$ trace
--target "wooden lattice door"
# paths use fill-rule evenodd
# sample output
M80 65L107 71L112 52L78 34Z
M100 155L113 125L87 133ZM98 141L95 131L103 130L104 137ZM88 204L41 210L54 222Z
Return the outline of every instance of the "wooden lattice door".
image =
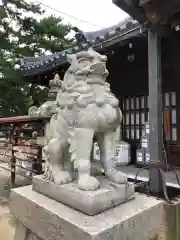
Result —
M123 98L122 101L123 122L122 123L122 135L123 139L131 143L132 149L132 159L136 157L135 151L139 144L141 138L144 134L144 123L149 120L148 96L128 96ZM167 155L169 164L178 165L178 160L180 163L180 148L178 144L178 134L177 113L177 109L176 92L169 92L163 94L162 98L163 108L162 112L164 135L164 142L168 153Z

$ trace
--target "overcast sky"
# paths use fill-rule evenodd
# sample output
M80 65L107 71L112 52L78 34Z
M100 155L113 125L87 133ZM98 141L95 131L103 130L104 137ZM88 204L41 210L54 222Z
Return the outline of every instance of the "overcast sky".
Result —
M51 7L68 14L73 16L79 19L92 23L92 25L74 19L49 9L48 8L46 9L48 14L54 14L57 16L61 16L63 17L65 22L68 22L84 31L93 31L111 26L119 22L129 15L126 14L112 3L112 0L49 0L39 0L42 2L47 5L51 6ZM98 26L93 26L96 25Z

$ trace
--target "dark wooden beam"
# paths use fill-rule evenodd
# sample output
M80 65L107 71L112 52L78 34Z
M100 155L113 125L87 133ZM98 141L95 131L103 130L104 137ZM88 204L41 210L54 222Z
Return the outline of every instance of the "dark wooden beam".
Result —
M151 158L150 173L150 191L154 194L162 192L162 180L159 168L162 164L164 167L164 161L162 155L162 144L163 138L162 133L162 100L161 96L162 92L161 67L161 42L157 32L150 30L148 32L148 61L149 83L149 114L151 127L150 136L150 154Z
M180 11L180 1L178 0L165 0L167 1L159 0L112 0L115 5L116 5L124 11L126 12L132 17L136 19L141 23L149 23L154 26L167 24L173 15Z
M154 0L139 0L139 6L143 6L143 5L151 2L152 1Z

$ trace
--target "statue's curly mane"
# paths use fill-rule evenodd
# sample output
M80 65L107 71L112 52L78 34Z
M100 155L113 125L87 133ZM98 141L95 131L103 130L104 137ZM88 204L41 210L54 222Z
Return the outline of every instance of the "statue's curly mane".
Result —
M90 49L89 51L77 53L76 55L69 55L68 60L71 64L64 77L62 84L62 88L60 93L57 97L57 101L60 107L64 109L65 105L70 107L76 104L80 107L85 107L89 104L95 103L97 106L101 106L105 104L109 104L115 107L119 106L118 105L118 101L116 97L111 93L109 83L106 82L106 78L108 74L108 72L105 65L107 58L97 53ZM98 94L96 91L98 85Z

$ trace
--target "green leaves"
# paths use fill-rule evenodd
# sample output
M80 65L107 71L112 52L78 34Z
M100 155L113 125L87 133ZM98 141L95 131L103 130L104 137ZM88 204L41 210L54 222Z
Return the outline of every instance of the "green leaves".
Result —
M36 46L39 48L43 48L44 50L48 50L52 52L56 52L61 51L68 47L72 42L73 40L67 38L67 34L71 31L71 26L62 24L62 18L58 18L54 16L51 15L51 16L43 18L38 22L34 22L34 28L32 28L30 32L31 36L33 36L33 40L34 44L36 41Z
M14 66L18 59L27 56L35 56L35 54L41 54L45 51L56 52L63 50L73 44L73 40L67 38L67 34L71 31L71 26L62 23L62 18L53 16L53 15L43 18L44 9L42 9L40 5L32 3L28 3L24 0L2 0L0 4L0 116L22 115L27 114L29 107L33 104L38 106L43 103L43 102L47 96L47 88L43 88L37 85L30 85L25 81L21 75L18 75L14 68ZM39 14L41 18L37 17Z

